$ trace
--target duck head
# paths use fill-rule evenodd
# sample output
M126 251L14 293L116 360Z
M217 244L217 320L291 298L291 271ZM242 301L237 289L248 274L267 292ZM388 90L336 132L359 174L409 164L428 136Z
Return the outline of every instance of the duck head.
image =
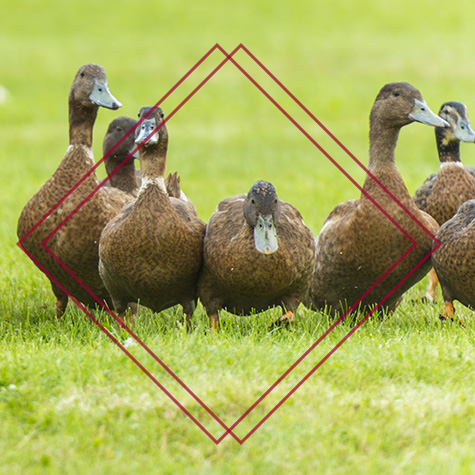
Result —
M71 89L70 98L86 107L99 106L114 110L119 109L122 105L110 92L105 73L104 68L96 64L90 63L80 67L74 81Z
M388 128L399 128L416 121L429 125L440 127L448 127L448 123L440 117L432 112L423 99L419 90L410 84L405 82L388 83L381 89L376 99L372 109L370 118L371 122L377 122Z
M243 205L244 216L247 222L254 230L254 241L256 249L260 252L267 255L276 251L278 247L276 228L277 223L280 216L281 208L280 202L277 197L276 191L274 187L271 183L264 181L257 181L251 188L247 196Z
M463 103L451 101L443 104L439 112L439 116L449 123L449 128L441 130L436 130L437 138L439 141L439 135L442 144L445 146L452 142L456 142L460 141L465 142L475 142L475 133L471 128L466 107Z
M144 147L150 147L164 141L167 137L167 130L164 121L164 114L161 108L147 106L140 109L138 116L141 123L136 129L135 144L143 144Z
M127 156L131 154L135 148L134 143L135 135L132 131L126 138L127 133L135 126L137 121L135 119L128 117L119 117L111 122L106 133L103 144L103 156L107 155L112 148L117 144L117 146L111 154L107 157L106 161L113 162L115 163L117 160L122 161ZM136 153L131 157L135 159L138 158L138 154ZM119 144L117 143L122 139L123 139ZM121 162L117 162L116 165L117 165Z

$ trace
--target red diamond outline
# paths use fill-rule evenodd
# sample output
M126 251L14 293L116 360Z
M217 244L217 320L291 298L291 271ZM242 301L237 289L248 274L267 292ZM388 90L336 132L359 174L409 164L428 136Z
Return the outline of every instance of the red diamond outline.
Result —
M69 297L172 401L217 445L229 434L241 445L345 342L404 282L414 272L436 251L440 243L408 209L377 180L361 162L311 113L241 42L232 52L228 53L217 43L158 101L155 107L159 106L168 97L217 49L226 57L213 70L165 119L164 123L171 119L186 103L199 90L229 61L273 104L300 132L356 186L411 242L412 246L335 322L229 427L175 375L171 369L164 363L126 326L122 326L138 344L176 380L225 431L219 438L215 438L131 353L106 329L99 323L87 309L79 302L21 245L30 235L92 173L123 140L135 130L148 115L144 117L99 161L16 243L40 269L66 293ZM395 267L415 249L417 242L347 173L290 114L273 99L270 95L233 57L238 51L243 51L355 162L358 166L378 184L385 193L413 219L418 226L436 242L435 246L388 293L357 325L353 328L244 436L240 439L233 431L318 345L339 325L348 314L353 311L368 294L393 271ZM41 245L97 302L105 310L120 324L120 320L45 244L128 160L130 155L57 226L55 230L42 241ZM135 153L147 140L146 138L131 154Z

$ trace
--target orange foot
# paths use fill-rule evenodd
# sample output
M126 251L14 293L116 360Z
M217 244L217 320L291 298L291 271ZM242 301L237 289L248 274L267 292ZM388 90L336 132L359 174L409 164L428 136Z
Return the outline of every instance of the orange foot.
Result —
M268 326L272 328L283 326L288 326L289 322L293 322L294 318L293 312L289 311L286 311L288 312L281 316L278 320Z
M435 290L438 283L438 277L433 267L429 273L429 285L425 296L425 300L429 302L436 302L437 300Z
M441 315L439 315L439 319L442 321L449 320L453 322L455 321L455 319L454 315L455 311L452 303L446 301L445 304L444 313ZM460 320L458 320L458 322L461 326L465 327L465 324Z

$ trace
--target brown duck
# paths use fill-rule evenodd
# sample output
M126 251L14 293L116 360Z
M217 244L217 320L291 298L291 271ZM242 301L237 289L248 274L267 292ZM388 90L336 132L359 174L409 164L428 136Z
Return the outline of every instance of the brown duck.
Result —
M135 169L134 160L139 157L134 151L136 147L135 142L135 132L133 131L128 135L129 131L136 125L137 121L132 118L123 116L113 120L109 126L103 141L103 152L105 169L110 179L105 182L105 186L111 186L119 189L129 194L136 196L140 185L140 176L139 171ZM119 168L113 173L119 165Z
M413 199L418 207L429 214L441 225L454 216L461 204L470 199L475 198L475 179L470 170L464 167L461 162L459 149L460 141L473 143L475 139L475 132L471 129L465 105L459 102L447 102L442 105L438 115L449 123L449 128L435 128L436 141L440 163L439 172L431 175L415 193ZM437 283L437 276L431 269L429 286L425 298L432 302L436 300L435 290Z
M441 318L454 320L454 311L453 301L457 300L464 305L475 310L475 200L469 200L461 205L456 215L442 225L435 236L441 243L440 247L432 254L432 264L440 282L445 305L444 313Z
M119 189L129 194L136 196L141 184L141 172L135 168L134 159L138 158L138 153L133 151L137 148L135 142L135 133L127 134L137 123L135 119L128 117L119 117L111 122L106 133L103 144L103 154L105 158L104 162L107 174L111 177L105 182L105 186L111 186ZM190 201L183 192L180 187L180 177L175 173L170 172L165 180L165 186L170 197L180 198L186 201ZM121 143L110 153L108 152L119 142ZM119 168L113 173L119 165Z
M41 245L42 241L49 236L66 217L82 203L99 184L95 172L91 170L94 165L94 159L92 151L92 140L93 126L100 106L115 110L122 106L109 92L105 73L103 67L93 64L87 64L80 68L73 82L69 96L69 146L63 159L54 173L36 194L26 204L19 218L17 232L19 239L23 238L50 209L58 203L87 172L92 172L73 193L69 195L23 242L23 247L36 261L41 270L53 276L70 293L79 301L89 306L94 306L96 301ZM47 245L56 256L101 300L108 301L109 295L101 280L97 269L99 236L104 226L131 197L119 190L102 188L93 195L75 215L48 240ZM56 314L58 318L63 314L68 302L68 296L55 282L51 281L52 288L57 300L56 307Z
M99 270L105 284L111 295L114 307L121 319L123 319L129 302L137 302L157 312L178 304L182 305L186 316L190 317L195 309L197 276L202 264L202 248L205 225L197 216L193 206L188 202L168 196L164 181L168 135L161 108L144 107L140 110L139 117L144 120L136 130L136 144L146 143L139 150L142 179L142 183L136 199L125 206L121 211L105 228L101 236L99 251L100 259Z
M430 269L430 259L416 269L390 296L386 295L431 251L432 238L368 175L365 181L360 199L342 203L335 208L326 219L317 240L316 266L310 295L313 308L317 310L326 308L330 314L342 313L354 305L365 293L413 244L373 203L372 198L404 230L417 242L417 247L398 264L360 303L360 309L373 306L386 299L381 306L382 311L393 311L403 293L422 278ZM449 125L429 109L418 90L410 84L402 82L385 85L377 96L370 115L370 136L369 171L430 233L435 233L438 227L434 219L416 207L395 164L395 148L401 127L416 121L435 126Z
M219 323L218 313L222 308L241 315L248 315L254 310L258 312L274 306L282 306L286 313L279 321L292 320L293 315L304 296L308 291L315 262L315 242L311 232L304 223L298 210L288 203L278 199L274 186L270 182L258 181L251 188L247 195L236 195L221 201L208 223L204 240L204 263L198 284L198 295L208 314L211 328L217 328Z

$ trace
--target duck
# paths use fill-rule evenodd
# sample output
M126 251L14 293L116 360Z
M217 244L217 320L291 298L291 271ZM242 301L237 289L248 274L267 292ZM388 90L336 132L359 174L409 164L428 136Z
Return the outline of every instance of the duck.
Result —
M129 302L138 302L156 313L178 304L182 306L185 321L188 325L195 309L197 300L196 285L202 263L205 223L198 217L192 203L169 196L164 181L167 156L168 133L162 108L146 106L139 109L140 126L136 128L135 143L141 146L139 153L142 182L136 198L127 204L122 209L107 225L101 234L99 246L99 272L111 296L113 307L122 323L134 324L136 316Z
M136 197L141 184L141 172L135 168L134 162L138 157L135 142L135 133L132 131L129 135L129 131L136 126L137 121L130 117L123 116L115 119L110 123L103 141L103 152L105 168L109 179L104 180L104 186L112 186ZM191 203L186 194L181 190L180 185L181 177L175 172L170 172L165 179L165 186L170 197L178 198ZM120 143L113 151L112 148L120 142Z
M370 143L368 173L365 179L360 198L341 203L327 216L316 240L316 264L307 305L318 311L323 311L332 317L352 315L380 305L380 311L387 315L395 309L405 291L425 276L430 269L430 259L422 260L430 254L433 236L438 228L437 222L428 214L422 211L415 205L395 164L395 150L400 130L404 126L416 121L438 127L448 127L447 122L432 112L423 99L419 90L405 81L386 84L379 92L370 113ZM405 254L414 243L402 233L401 228L418 244L409 254ZM401 229L397 228L382 211L386 213ZM405 209L400 206L389 194L393 196ZM383 279L375 286L376 281Z
M98 243L103 227L132 197L116 188L99 188L95 194L91 194L100 184L95 172L95 164L92 148L93 129L99 106L116 111L122 104L110 93L104 67L91 63L80 67L72 84L69 95L69 144L66 153L54 173L25 205L18 220L17 233L20 245L38 267L49 278L56 301L56 318L61 318L68 304L68 295L92 309L99 302L110 302L110 297L98 273ZM84 205L63 225L58 229L63 220L87 199ZM47 246L54 255L50 254L42 245L45 238Z
M115 119L110 123L103 141L103 149L104 165L109 179L104 181L104 186L110 186L121 190L130 195L136 196L140 185L140 171L135 168L134 160L139 157L135 150L135 134L132 129L136 126L137 121L130 117L122 116ZM118 170L113 173L119 165Z
M281 306L284 313L275 324L284 324L292 321L297 308L308 292L315 263L315 242L312 232L305 224L299 211L289 203L278 199L275 187L269 182L260 180L253 184L247 194L234 195L220 202L208 222L203 244L203 265L198 282L198 295L208 315L211 329L217 330L219 326L219 311L225 309L237 315L248 315L254 311L259 312L275 306Z
M444 302L444 311L440 318L455 321L454 299L471 309L475 309L475 289L473 285L475 277L475 198L462 203L455 215L441 226L436 235L436 239L441 245L436 247L438 242L434 242L434 251L431 257L432 264L440 283ZM465 326L463 322L459 320L460 325Z
M436 128L435 133L440 165L439 172L430 175L416 191L413 198L417 206L422 210L428 213L438 222L439 226L443 224L454 216L462 203L470 199L475 199L475 177L473 168L464 167L460 158L460 141L475 143L475 133L471 128L466 107L463 103L453 101L444 103L440 108L439 115L449 123L450 128ZM436 274L432 268L429 274L429 285L424 299L431 302L436 302L436 294L435 290L438 282Z

